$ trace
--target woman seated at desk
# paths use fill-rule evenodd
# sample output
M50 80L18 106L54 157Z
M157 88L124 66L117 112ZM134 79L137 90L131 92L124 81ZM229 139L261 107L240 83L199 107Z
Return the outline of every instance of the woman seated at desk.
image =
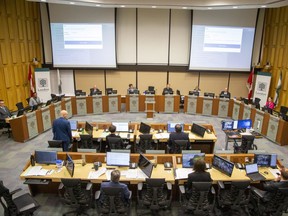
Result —
M268 99L264 107L265 108L263 109L268 111L268 113L272 114L272 111L275 107L275 105L273 101L272 97L268 97Z

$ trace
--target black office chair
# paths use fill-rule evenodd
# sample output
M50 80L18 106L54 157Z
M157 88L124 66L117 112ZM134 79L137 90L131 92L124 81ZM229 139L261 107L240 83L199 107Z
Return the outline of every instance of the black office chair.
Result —
M254 142L255 136L251 135L242 135L241 141L241 145L237 145L239 144L236 142L234 142L234 153L248 153L248 150L257 150L257 145L254 144Z
M75 96L80 96L82 92L82 90L78 89L79 90L75 90Z
M182 185L179 186L180 192L181 208L182 214L187 213L191 214L192 215L213 215L215 204L215 191L213 187L211 182L193 182L192 185L192 190L191 197L187 198L184 186Z
M153 145L152 134L141 134L140 136L139 134L140 141L139 139L139 143L136 143L135 148L135 152L141 153L145 153L146 150L153 150L156 148Z
M4 210L4 214L5 216L28 215L32 215L34 211L36 211L40 206L36 200L29 194L27 193L20 195L16 194L22 189L18 189L10 192L3 184L3 181L0 180L0 201L2 206ZM12 197L15 195L15 198Z
M250 180L246 181L238 181L226 182L218 181L218 188L217 199L218 207L222 209L227 209L231 210L231 212L235 213L235 211L239 212L241 216L242 215L249 215L248 206L250 199ZM245 213L241 211L244 209Z
M172 141L172 145L170 148L167 144L167 152L171 154L181 154L182 152L182 150L189 150L190 148L190 144L189 140L174 140Z
M102 215L130 215L130 205L132 194L132 192L130 192L130 196L128 202L124 201L122 198L122 188L108 187L106 188L102 188L102 191L96 191L95 195L95 199L97 204L97 209L99 214Z
M80 134L80 146L81 144L80 148L92 149L93 148L93 144L92 135L86 134ZM79 148L79 145L78 146Z
M155 90L154 86L148 86L148 92L151 94L155 94Z
M6 123L6 120L0 119L0 129L8 129L3 131L2 130L2 134L8 134L8 138L12 137L11 136L11 132L12 134L11 128L9 123Z
M64 151L63 148L63 141L61 140L48 140L48 148L58 149L58 151L60 150ZM72 150L73 144L69 144L68 149L70 151Z
M28 97L29 98L26 98L27 103L29 106L30 97Z
M106 152L109 151L111 151L111 149L125 149L124 144L124 143L121 137L107 137L106 144Z
M106 88L106 95L108 95L112 94L113 88Z
M250 215L265 215L282 216L284 212L288 211L287 210L288 202L288 188L280 188L274 191L274 193L270 191L267 193L273 193L270 200L268 201L264 198L267 192L259 190L259 189L253 187L251 190L252 190L252 198L251 202L252 204L250 208L249 207L250 213ZM253 203L254 200L256 200L256 203Z
M93 207L92 196L92 183L85 184L85 188L83 187L82 189L81 179L77 179L70 178L68 179L61 179L61 183L59 186L59 194L60 198L64 201L64 203L72 207L73 207L77 208L73 210L63 214L63 216L73 213L76 213L76 215L80 215L84 214L85 215L90 215L85 212L85 211L89 209L91 207ZM64 194L62 191L64 188Z
M159 211L163 210L170 209L171 205L172 197L172 187L171 183L167 183L165 182L165 178L146 178L146 179L145 183L138 183L137 198L137 205L138 203L137 211L137 215L142 215L146 214L145 210L149 209L148 210L147 214L150 214L152 212L153 215L158 215Z
M261 99L256 97L254 100L254 104L256 109L260 109L260 103Z

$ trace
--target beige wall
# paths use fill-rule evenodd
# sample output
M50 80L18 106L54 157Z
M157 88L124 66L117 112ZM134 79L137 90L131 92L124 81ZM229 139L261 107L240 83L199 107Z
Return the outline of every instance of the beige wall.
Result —
M134 71L106 71L106 80L107 88L111 87L112 88L117 90L118 92L118 94L125 95L127 94L127 90L130 83L134 85L132 86L136 86L136 72Z

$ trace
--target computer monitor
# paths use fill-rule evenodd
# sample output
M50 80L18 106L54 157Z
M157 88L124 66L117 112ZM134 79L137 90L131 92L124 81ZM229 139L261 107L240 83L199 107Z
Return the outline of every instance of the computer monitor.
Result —
M199 96L200 94L200 92L198 91L189 91L189 95Z
M168 134L169 133L175 132L175 128L176 124L177 124L181 125L182 129L182 133L184 130L184 124L180 122L168 122L167 127Z
M25 110L24 109L20 109L19 111L18 109L17 116L18 117L23 115Z
M56 164L57 156L57 152L55 151L46 151L36 150L35 153L35 159L36 163L41 164Z
M250 119L246 119L242 120L238 120L237 127L237 129L248 129L252 128L252 120Z
M76 131L78 127L78 121L76 120L69 120L70 126L72 131Z
M230 98L229 95L230 94L227 94L223 93L218 96L221 98Z
M74 173L75 166L74 162L69 154L67 152L66 157L66 162L65 166L67 170L71 177L73 177Z
M113 88L106 88L106 93L107 95L112 94Z
M222 173L228 175L230 178L233 172L234 167L234 163L231 162L217 155L215 155L213 156L212 167L216 169Z
M149 161L151 160L148 160L145 156L140 153L139 161L138 162L138 166L147 176L149 178L151 177L154 165Z
M254 163L257 163L258 166L265 167L277 167L277 154L255 154L254 157Z
M106 155L106 160L107 166L125 166L129 167L130 163L130 153L124 152L107 152Z
M85 131L90 135L92 135L93 130L93 126L89 123L86 121L85 124Z
M52 101L52 99L49 100L48 99L45 105L46 106L50 105Z
M193 123L191 128L191 132L199 136L204 137L206 130L206 128L200 125Z
M35 105L31 107L31 111L33 111L37 110L39 105Z
M232 130L237 129L237 125L236 121L223 121L222 124L222 130Z
M203 159L204 161L205 157L205 153L184 153L186 154L182 154L182 167L185 168L192 168L194 167L194 163L196 160Z
M142 122L140 124L139 132L145 134L149 134L150 132L151 126L149 126L149 125Z
M116 128L116 131L119 132L128 132L129 130L129 123L127 122L112 122L112 126L113 124Z

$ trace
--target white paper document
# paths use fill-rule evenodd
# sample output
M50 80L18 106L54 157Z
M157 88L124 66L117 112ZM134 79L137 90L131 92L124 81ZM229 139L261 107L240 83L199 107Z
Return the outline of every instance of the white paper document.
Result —
M90 171L88 175L88 179L97 179L98 178L106 172L106 168L102 168L96 171Z
M29 168L28 168L27 172L23 175L26 176L42 176L52 174L50 171L51 170L46 169L42 169L42 166L33 166Z
M188 174L192 173L193 171L191 169L183 168L177 168L176 171L176 175L175 179L186 179L188 178Z

